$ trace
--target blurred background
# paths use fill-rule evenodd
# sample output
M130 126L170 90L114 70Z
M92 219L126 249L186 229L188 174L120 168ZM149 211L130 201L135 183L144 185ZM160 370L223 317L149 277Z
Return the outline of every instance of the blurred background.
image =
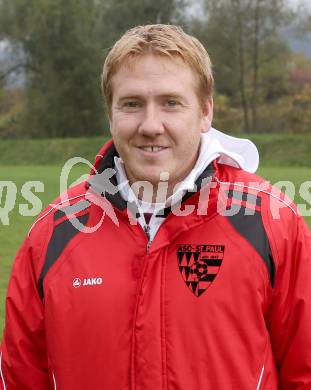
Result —
M309 133L311 127L311 2L307 0L156 0L0 0L0 139L67 137L88 137L108 133L103 101L100 95L100 75L104 59L110 46L127 29L138 24L155 23L173 23L181 25L188 32L198 37L205 45L212 58L216 82L214 126L228 132L263 133Z

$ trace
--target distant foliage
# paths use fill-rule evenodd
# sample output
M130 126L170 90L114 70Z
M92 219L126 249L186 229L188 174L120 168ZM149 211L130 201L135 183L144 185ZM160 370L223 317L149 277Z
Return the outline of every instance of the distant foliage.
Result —
M0 138L44 137L78 137L108 134L109 125L100 88L100 76L104 60L110 47L127 29L139 24L156 23L170 23L181 24L186 30L199 38L205 45L212 58L216 83L214 126L226 131L251 133L274 132L311 132L310 114L311 61L300 54L293 54L281 34L282 28L295 21L300 21L302 31L310 30L310 19L304 9L304 15L294 13L288 9L286 0L202 0L203 8L194 8L199 2L192 0L0 0L0 39L8 39L12 47L16 47L16 61L25 71L27 80L26 89L14 93L3 90L0 65Z
M294 132L311 132L311 84L309 84L304 86L301 90L296 93L291 101L291 108L289 112L293 113L291 114L291 127Z
M105 55L115 39L119 37L125 30L137 24L162 22L166 23L178 19L179 12L183 4L182 0L168 0L150 1L134 0L130 2L123 0L3 0L0 4L0 37L9 39L12 44L22 45L24 56L24 66L28 77L23 114L19 115L18 122L23 132L11 126L10 120L0 124L0 136L14 137L22 134L34 137L60 137L96 135L108 130L104 105L100 89L100 76ZM17 118L12 116L12 121Z
M86 135L99 133L101 129L101 122L100 118L103 112L98 84L100 69L100 49L93 43L96 42L93 26L96 11L87 0L68 0L64 1L58 0L3 0L1 15L6 17L3 23L4 34L14 43L22 43L27 80L25 109L21 121L21 126L26 129L28 135L39 137L53 136Z
M282 0L204 0L207 21L200 18L192 22L192 31L201 38L210 53L214 63L216 89L219 93L228 97L230 101L230 107L238 109L242 112L239 125L234 129L249 132L259 132L262 126L261 107L287 93L288 63L290 56L290 50L280 36L280 31L293 17L286 7L286 2ZM236 126L234 116L232 125Z

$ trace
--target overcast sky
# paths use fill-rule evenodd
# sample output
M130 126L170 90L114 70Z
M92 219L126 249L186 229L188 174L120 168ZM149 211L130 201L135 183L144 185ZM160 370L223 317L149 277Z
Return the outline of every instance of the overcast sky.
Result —
M311 9L311 0L287 0L288 2L288 4L293 5L291 6L296 7L300 4L304 5L305 6L309 9Z

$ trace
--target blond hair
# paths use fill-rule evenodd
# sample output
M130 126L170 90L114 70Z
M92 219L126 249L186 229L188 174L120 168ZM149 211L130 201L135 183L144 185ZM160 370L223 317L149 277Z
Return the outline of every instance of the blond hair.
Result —
M212 96L214 82L212 71L212 66L209 55L203 45L196 38L185 33L182 28L174 25L156 24L135 27L129 30L116 42L107 55L104 65L102 75L102 90L109 112L111 108L113 94L112 87L112 77L122 65L133 59L146 54L152 54L166 56L173 58L178 57L182 59L184 63L192 69L198 80L197 87L197 94L202 104Z

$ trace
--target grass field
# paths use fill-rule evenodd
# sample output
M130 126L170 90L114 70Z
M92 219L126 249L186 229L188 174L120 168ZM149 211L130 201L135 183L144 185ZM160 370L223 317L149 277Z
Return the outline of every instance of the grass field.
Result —
M103 135L102 136L86 138L44 139L25 139L1 140L0 145L0 166L13 164L11 163L17 160L19 165L27 165L31 164L40 165L61 165L68 159L73 156L82 156L93 162L94 154L109 137ZM311 133L305 134L286 134L282 133L270 134L234 134L240 137L246 137L252 140L258 148L262 164L266 166L275 166L279 167L294 166L311 167ZM45 153L41 153L44 149Z
M36 194L41 200L44 207L53 200L59 193L59 178L61 167L48 165L42 166L20 166L4 166L0 167L0 181L10 180L15 183L18 191L17 198L14 209L10 212L9 217L10 222L8 226L3 226L0 220L0 320L0 340L2 332L4 313L4 305L5 293L13 259L17 250L26 234L31 224L35 217L24 217L19 214L19 203L27 203L22 197L20 193L23 184L28 180L41 181L44 185L44 192ZM301 183L311 180L311 167L284 167L280 168L272 167L264 167L257 172L268 179L273 184L279 181L292 181L295 185L296 192L295 201L298 204L307 204L307 209L311 210L311 205L301 198L298 193ZM87 167L85 166L75 169L71 178L71 182L82 174L87 172ZM3 202L0 191L0 207L3 207ZM311 228L311 216L306 219Z

